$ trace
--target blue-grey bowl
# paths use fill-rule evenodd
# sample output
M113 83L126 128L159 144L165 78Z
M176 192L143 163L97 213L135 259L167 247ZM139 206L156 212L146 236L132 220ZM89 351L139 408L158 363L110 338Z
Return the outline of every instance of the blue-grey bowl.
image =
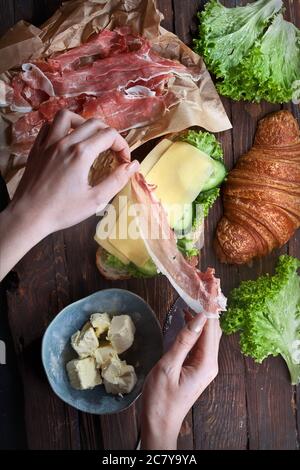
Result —
M140 395L145 378L151 369L162 355L163 345L161 328L153 311L147 303L137 295L123 289L108 289L97 292L66 307L57 315L48 327L44 335L42 343L42 360L45 371L53 391L64 401L75 408L84 412L101 415L119 412L129 407ZM135 367L138 380L136 385L131 393L122 397L107 394L103 386L98 386L91 390L82 391L73 389L70 385L66 371L66 363L77 357L70 344L71 335L82 327L89 318L91 314L97 312L107 312L111 314L129 314L136 328L135 338L133 346L120 357Z

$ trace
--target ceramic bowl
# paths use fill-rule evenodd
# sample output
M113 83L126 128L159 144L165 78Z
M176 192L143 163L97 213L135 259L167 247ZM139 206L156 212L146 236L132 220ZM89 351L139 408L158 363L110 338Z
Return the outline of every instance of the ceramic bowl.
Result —
M52 389L63 401L75 408L84 412L101 415L119 412L129 407L138 397L141 393L146 376L162 355L163 345L161 328L153 311L143 299L135 294L121 289L108 289L97 292L66 307L57 315L48 327L44 335L42 343L42 362ZM122 359L135 367L138 381L132 392L123 397L107 394L103 385L98 386L91 390L80 391L71 387L66 371L67 362L77 357L70 344L70 339L73 333L80 329L88 321L91 314L97 312L106 312L112 315L125 314L130 316L136 328L134 344L130 349L121 355Z

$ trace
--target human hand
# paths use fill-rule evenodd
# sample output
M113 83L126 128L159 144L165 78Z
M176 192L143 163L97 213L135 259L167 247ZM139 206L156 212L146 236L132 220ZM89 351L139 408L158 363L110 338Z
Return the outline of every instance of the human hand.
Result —
M81 117L69 111L59 111L51 125L45 124L39 134L28 158L28 162L23 177L11 202L8 206L0 215L0 251L1 255L0 272L0 281L27 252L41 240L49 234L76 224L91 216L104 208L107 204L126 184L130 178L139 169L138 161L130 162L130 152L127 142L113 129L107 127L100 120L94 119L86 121ZM99 184L92 188L88 182L88 175L90 167L99 154L111 148L117 155L121 163L115 171Z
M130 163L130 153L128 145L124 138L113 129L108 127L101 121L97 119L92 119L87 121L78 115L66 110L57 113L52 125L45 124L39 134L29 156L27 166L23 177L10 205L10 209L17 209L18 213L35 223L35 230L39 232L42 238L53 232L72 226L91 216L105 207L112 198L125 186L132 175L140 168L137 161ZM121 163L115 171L97 186L91 187L88 182L88 175L90 167L99 154L111 148L118 156Z
M177 439L183 421L188 412L208 385L213 381L218 372L218 354L221 335L221 330L218 319L207 319L202 313L193 318L189 313L187 318L187 324L179 334L171 348L163 356L150 373L146 380L142 396L142 425L141 438L143 449L167 450L177 448Z

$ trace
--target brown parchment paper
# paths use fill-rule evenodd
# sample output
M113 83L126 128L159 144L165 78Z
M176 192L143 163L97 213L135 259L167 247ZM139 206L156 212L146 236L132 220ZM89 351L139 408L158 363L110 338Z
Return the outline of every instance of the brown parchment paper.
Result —
M198 83L194 83L192 79L186 78L175 78L170 88L183 98L179 105L175 106L159 120L146 127L131 130L126 138L132 150L150 140L166 134L175 133L192 126L200 126L212 132L218 132L231 128L231 124L228 118L208 72L202 59L190 49L175 35L163 29L160 25L163 16L157 9L155 0L76 0L63 3L62 7L45 23L39 28L22 21L9 30L0 41L0 79L8 81L11 69L19 67L23 63L42 56L48 56L56 52L77 46L86 41L94 32L98 32L105 28L113 29L117 26L129 25L134 31L148 38L157 52L164 57L178 60L188 67L197 65L201 72L201 77ZM10 140L10 124L20 116L2 108L0 115L0 170L8 185L9 193L13 194L24 170L26 159L12 155L9 150Z

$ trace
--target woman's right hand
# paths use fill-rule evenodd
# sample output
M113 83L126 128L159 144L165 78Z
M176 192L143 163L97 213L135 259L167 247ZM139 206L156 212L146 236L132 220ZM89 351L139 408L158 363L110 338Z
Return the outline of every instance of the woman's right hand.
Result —
M207 319L203 314L199 314L194 318L188 313L187 324L179 334L172 347L163 356L150 373L146 380L142 396L142 416L141 431L142 449L168 450L177 448L177 440L183 420L201 394L214 379L218 372L218 357L219 345L222 333L218 319Z

